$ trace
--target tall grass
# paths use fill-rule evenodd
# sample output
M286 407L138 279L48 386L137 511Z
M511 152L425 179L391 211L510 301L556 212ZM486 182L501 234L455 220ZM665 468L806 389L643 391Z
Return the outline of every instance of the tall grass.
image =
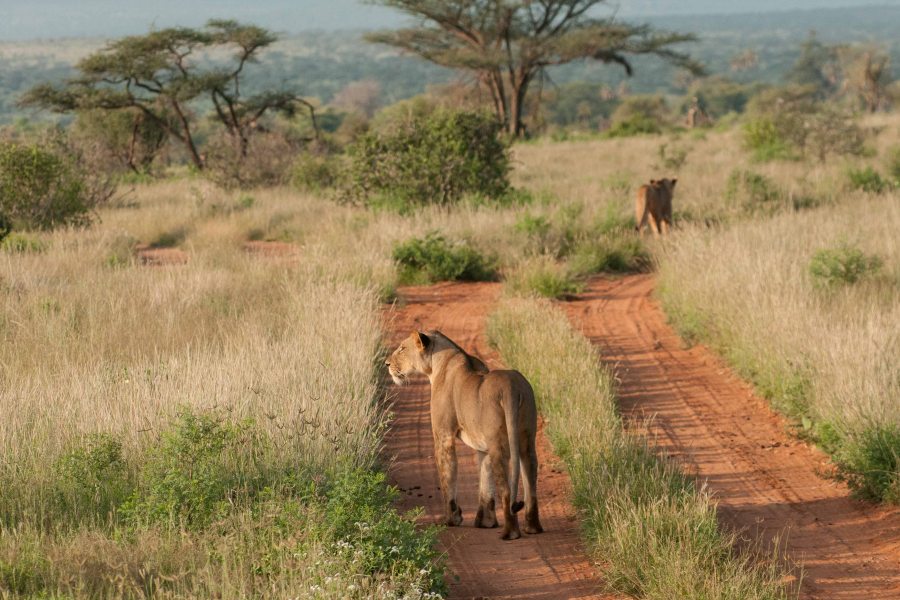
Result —
M535 387L540 410L546 421L551 441L566 465L574 487L575 504L583 520L583 534L612 588L639 598L659 599L682 598L755 599L787 598L789 594L782 583L782 571L775 562L757 562L752 556L734 550L737 536L721 529L717 523L715 505L706 491L695 487L670 460L655 455L641 437L625 432L615 406L614 383L610 372L601 366L598 354L588 340L573 330L564 314L546 301L513 299L504 301L488 322L488 336L506 364L523 372Z
M832 454L853 487L865 496L900 502L900 405L896 402L900 391L900 224L900 196L896 194L859 199L834 207L778 216L765 221L740 223L730 229L686 232L671 240L660 254L660 294L668 314L682 331L713 346L768 399L796 420L800 432L811 437Z
M146 187L104 213L99 227L39 235L40 252L0 252L0 515L0 596L88 598L153 597L285 598L302 596L330 598L423 598L440 589L441 565L434 550L434 530L416 531L413 518L392 511L392 493L375 467L386 417L379 408L381 339L378 286L394 277L387 255L360 261L357 242L335 243L327 236L347 227L348 214L314 198L289 198L272 191L250 204L187 180ZM241 250L240 243L255 226L270 229L295 223L304 241L301 260L255 258ZM134 244L173 230L184 231L177 242L190 255L187 265L145 268L130 257ZM315 217L321 222L316 235L298 226Z

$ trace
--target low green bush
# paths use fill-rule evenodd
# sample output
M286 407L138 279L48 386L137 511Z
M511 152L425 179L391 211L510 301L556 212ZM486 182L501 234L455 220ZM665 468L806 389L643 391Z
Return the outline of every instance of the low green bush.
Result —
M76 520L109 520L119 507L133 492L133 488L128 467L123 456L121 441L107 434L99 434L88 438L84 445L74 448L61 456L57 461L54 467L56 477L58 500L63 510Z
M559 263L547 256L540 256L524 262L513 269L506 277L506 288L516 295L527 296L536 296L554 299L565 299L583 291L584 285L567 265Z
M48 244L40 239L30 235L13 232L6 236L0 235L0 247L4 252L16 254L29 253L38 253L43 252L47 249Z
M631 236L601 236L595 239L587 240L578 245L569 259L569 264L572 271L576 276L581 277L604 272L619 273L644 271L648 269L651 263L651 257L641 239Z
M338 182L340 175L340 163L338 157L328 154L302 153L295 161L291 173L291 183L293 187L302 191L317 192L334 187Z
M874 169L870 165L864 168L856 169L851 168L847 171L850 187L855 190L860 190L865 192L879 194L889 190L891 187L891 182L883 177Z
M848 436L837 456L837 462L843 470L843 476L860 497L900 504L900 425L867 426L861 431Z
M900 146L895 146L888 151L887 160L887 169L888 175L896 187L900 187Z
M408 285L426 284L441 281L485 281L494 279L496 275L494 261L484 256L464 241L452 242L435 232L430 232L423 238L413 238L399 244L393 249L393 259L398 268L398 279L401 284Z
M729 175L725 190L725 200L748 213L765 212L772 212L781 206L785 197L783 191L779 189L776 183L766 176L747 170L736 169Z
M815 252L809 264L809 271L816 285L828 287L852 284L856 283L862 279L873 275L881 269L883 262L880 257L866 254L856 246L845 241L834 247L821 249Z
M761 162L776 160L793 159L795 155L790 143L784 136L777 125L772 119L763 117L751 120L744 124L742 130L744 147L751 152L754 160Z
M508 177L510 165L507 147L500 139L501 124L490 114L460 111L438 110L428 114L412 114L390 121L380 128L361 135L348 149L349 162L342 193L346 200L370 204L373 198L387 196L411 205L448 204L457 202L470 193L496 199L504 196L510 188Z
M112 188L107 181L87 174L77 160L77 156L61 145L48 142L25 144L13 141L0 143L0 230L21 229L49 230L62 226L85 226L93 221L93 208L112 197Z

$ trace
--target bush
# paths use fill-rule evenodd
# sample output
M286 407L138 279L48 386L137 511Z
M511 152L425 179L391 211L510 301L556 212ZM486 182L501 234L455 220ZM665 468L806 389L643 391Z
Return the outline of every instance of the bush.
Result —
M64 454L55 464L55 471L57 475L57 491L61 504L76 517L95 517L101 519L108 518L133 491L129 480L127 466L122 454L122 446L120 441L109 435L100 434L89 438L85 445L74 449Z
M533 216L529 213L525 213L516 222L514 229L528 237L527 251L533 254L549 255L560 258L568 254L574 242L575 236L574 226L565 214L558 213L558 218L553 221L542 215ZM560 224L554 221L562 221Z
M744 147L752 152L754 160L761 162L782 159L790 159L795 157L789 142L783 136L775 122L769 118L761 118L749 121L745 123L742 130L743 134Z
M809 265L809 271L817 285L829 287L848 284L853 284L868 276L875 274L882 267L882 260L877 256L866 254L857 247L845 242L834 248L821 249L814 254Z
M436 549L439 527L429 526L419 530L416 526L417 511L402 515L396 512L392 505L400 495L397 489L387 485L385 474L350 469L338 475L328 490L324 524L338 542L337 547L361 557L363 571L367 574L392 573L426 574L426 588L437 591L443 588L443 568Z
M11 233L6 238L1 230L0 233L0 249L8 253L39 253L47 250L47 243L35 237L19 233Z
M459 280L466 281L481 281L495 279L496 271L492 261L484 257L476 250L464 242L453 243L435 232L430 232L423 238L413 238L396 246L393 251L393 259L399 269L398 278L401 284L410 285Z
M392 197L410 205L447 204L456 202L469 192L492 198L502 198L509 188L508 175L510 168L507 148L498 137L502 127L491 115L481 113L439 110L428 115L413 114L396 122L390 122L378 130L364 134L348 149L350 162L343 195L345 199L368 204L378 196Z
M870 193L880 194L890 189L891 185L889 181L884 178L870 166L862 169L849 169L847 173L851 188L857 190L861 190Z
M173 427L163 432L157 445L148 450L134 495L121 507L126 519L133 523L158 523L178 527L201 528L224 516L230 506L239 500L260 490L258 462L264 449L260 439L254 433L251 423L229 424L214 416L183 412Z
M647 133L656 133L660 132L668 114L668 108L661 96L628 96L616 109L611 118L611 128L604 133L608 137L621 137Z
M208 144L205 174L210 180L226 189L240 188L244 189L267 186L283 185L290 180L292 173L292 166L299 151L297 144L284 134L279 132L256 133L251 137L245 154L241 153L240 145L227 135L223 134Z
M329 154L303 153L297 159L292 167L291 178L291 185L301 191L318 192L332 187L337 183L339 175L339 164L337 158Z
M99 204L109 199L112 194L112 188L106 180L86 175L81 169L77 154L70 152L60 143L53 141L29 144L14 142L0 143L0 213L1 229L8 231L12 229L32 229L49 230L62 226L86 226L92 222L92 210Z
M537 296L555 299L562 299L570 297L583 291L584 287L575 275L566 265L558 263L547 256L541 256L523 263L516 267L506 278L506 286L515 294L527 296Z
M602 237L581 243L575 250L569 261L571 270L576 276L581 277L604 272L622 273L627 272L635 272L647 270L651 263L651 258L642 241L634 236L602 236Z
M725 195L726 200L747 212L772 211L779 205L784 198L784 194L771 179L760 174L747 170L735 169L730 175L726 184Z
M896 503L900 503L900 428L896 424L886 426L871 426L850 437L849 442L838 456L838 464L847 472L844 476L852 488L862 497Z

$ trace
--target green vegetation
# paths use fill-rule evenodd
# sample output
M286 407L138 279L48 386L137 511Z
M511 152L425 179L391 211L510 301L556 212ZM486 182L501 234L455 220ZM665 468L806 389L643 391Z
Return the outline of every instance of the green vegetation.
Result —
M559 263L547 256L539 256L525 261L515 267L505 278L507 288L517 295L535 295L547 298L564 299L580 292L584 289L583 284L567 265Z
M393 258L399 269L398 279L401 284L411 285L432 283L440 281L481 281L495 279L496 273L493 262L483 256L466 242L452 242L435 232L430 232L423 238L412 238L394 247Z
M855 190L861 190L865 192L879 194L891 189L891 182L883 177L871 165L861 169L848 169L847 174L851 188Z
M510 168L507 148L498 138L500 126L491 116L481 113L439 110L423 116L415 115L389 123L381 129L362 135L348 150L350 162L345 192L349 199L368 204L377 196L387 196L404 205L450 204L458 201L466 194L476 194L490 198L500 198L509 190L508 173Z
M790 597L781 582L782 573L775 563L758 562L751 553L735 551L736 534L723 530L717 522L714 504L706 492L697 490L674 463L655 455L643 439L625 432L615 406L613 375L603 368L591 343L572 329L563 313L551 305L535 300L507 300L488 320L488 337L508 366L522 371L535 388L540 412L544 415L553 446L565 463L573 484L576 506L583 521L583 534L590 550L603 566L605 579L614 590L645 599L691 598L773 599Z
M48 230L66 225L83 226L91 222L93 209L111 196L112 191L101 178L87 176L77 161L68 156L64 147L37 143L0 142L0 222L7 224L2 229L35 229Z
M839 285L853 284L878 272L884 263L880 257L873 255L868 255L856 246L845 242L835 247L817 250L812 257L809 264L809 271L816 284L828 287L833 287Z

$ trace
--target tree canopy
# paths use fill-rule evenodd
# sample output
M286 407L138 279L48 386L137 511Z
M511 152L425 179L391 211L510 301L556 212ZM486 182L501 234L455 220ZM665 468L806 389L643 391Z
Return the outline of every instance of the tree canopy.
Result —
M242 75L246 66L257 61L258 53L277 40L277 36L265 29L228 20L210 20L205 27L197 29L181 27L165 28L145 35L125 37L111 42L103 49L88 56L77 64L80 74L61 87L45 84L34 87L20 100L23 105L41 107L63 113L97 109L117 111L128 110L155 123L169 135L183 144L194 166L201 170L205 164L196 144L193 129L195 117L192 102L202 99L211 102L217 119L245 154L250 131L257 126L258 119L269 110L292 116L301 108L308 110L315 126L313 106L291 90L268 90L249 96L242 95L241 87ZM224 49L233 51L227 61L212 61L209 56Z
M675 50L674 45L695 40L694 35L656 30L646 25L636 25L620 22L613 18L594 16L597 9L607 4L607 0L371 0L377 4L396 8L417 19L419 23L409 28L368 35L370 41L391 45L443 66L472 72L479 83L490 91L495 114L511 136L520 136L524 130L524 109L529 86L544 75L546 68L579 60L593 60L620 65L630 75L632 71L631 56L644 54L655 55L695 72L701 72L701 67L686 54Z

